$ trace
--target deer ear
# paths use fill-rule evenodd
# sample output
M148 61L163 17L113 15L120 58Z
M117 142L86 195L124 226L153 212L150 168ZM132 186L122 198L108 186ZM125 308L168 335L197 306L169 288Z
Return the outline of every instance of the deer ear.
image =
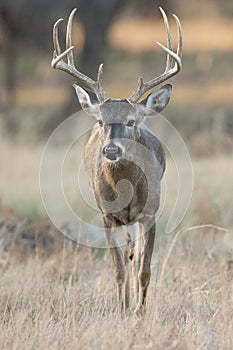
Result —
M146 118L154 117L156 114L161 112L167 105L170 99L171 94L172 90L172 85L171 87L170 83L159 88L154 91L144 100L139 103L138 104L140 112L138 112Z
M73 84L73 88L74 87L80 104L83 110L84 111L88 114L93 116L98 117L99 109L99 105L98 103L94 104L91 102L89 94L82 88L76 84Z

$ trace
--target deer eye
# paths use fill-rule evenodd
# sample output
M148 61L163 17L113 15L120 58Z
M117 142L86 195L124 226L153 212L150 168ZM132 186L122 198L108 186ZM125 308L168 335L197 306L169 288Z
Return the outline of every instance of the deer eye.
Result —
M101 126L103 125L103 121L100 119L96 121L98 122L97 123Z
M128 119L127 126L134 126L135 124L135 120L134 119L130 119L129 121Z

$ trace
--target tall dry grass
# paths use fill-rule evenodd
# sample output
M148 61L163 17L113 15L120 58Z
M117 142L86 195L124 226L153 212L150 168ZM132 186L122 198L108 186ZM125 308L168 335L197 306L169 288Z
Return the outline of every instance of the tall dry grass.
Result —
M17 246L5 253L0 265L0 322L1 326L0 339L1 349L94 349L232 349L233 315L233 272L223 250L224 232L209 227L185 232L169 239L156 250L152 264L152 279L149 289L147 311L144 317L138 318L133 312L133 304L126 317L121 317L116 310L116 297L113 282L111 257L106 253L101 257L98 252L87 248L70 248L65 243L46 257L37 249L32 253L24 252L21 262L17 257Z
M13 213L1 207L0 244L0 345L2 349L103 349L233 349L233 309L232 232L233 216L231 198L229 190L232 182L232 164L230 156L219 156L210 158L194 159L194 191L191 205L182 224L183 228L208 223L229 228L229 233L210 227L202 227L176 235L158 235L152 265L152 280L149 288L147 312L143 318L137 318L133 312L133 302L129 314L122 318L117 311L112 262L108 253L101 250L93 250L89 248L71 247L59 235L38 211L36 219L30 218L31 223L13 218L20 229L13 229L11 223ZM2 159L11 159L14 155L14 162L5 162L5 170L10 176L1 177L1 190L2 202L8 205L18 203L14 208L24 218L28 213L19 195L23 190L30 209L30 194L39 207L40 200L37 180L41 146L35 148L4 146L2 141ZM174 167L168 160L167 181L175 186L174 179ZM171 187L171 197L176 189ZM15 231L16 239L10 234ZM9 222L3 220L7 217ZM5 238L1 235L5 232Z
M54 233L51 224L46 224L40 210L36 212L37 219L30 217L31 225L21 219L18 232L20 239L13 239L8 225L6 233L8 244L1 238L0 265L0 349L4 349L104 349L233 349L233 308L232 233L233 215L230 188L232 181L232 164L230 156L224 155L209 158L193 159L194 177L194 190L191 205L180 228L209 223L229 229L228 233L210 226L186 231L176 236L159 233L152 263L152 277L149 289L147 311L143 318L137 318L133 312L134 307L133 302L128 315L122 318L117 311L112 262L109 254L101 250L91 250L90 248L70 247L66 241L62 242L58 233ZM0 180L2 202L17 211L22 218L30 214L31 202L40 207L38 180L39 159L43 147L16 147L2 142L2 159L6 173ZM167 181L172 184L170 196L175 194L174 167L169 160L166 173ZM9 224L4 221L7 216L9 221L13 214L1 207L0 214L1 219L0 232ZM51 238L51 233L53 238L50 242L51 249L41 243ZM19 193L24 193L24 198L29 204L25 208ZM34 243L28 248L28 236ZM70 167L74 166L71 157Z

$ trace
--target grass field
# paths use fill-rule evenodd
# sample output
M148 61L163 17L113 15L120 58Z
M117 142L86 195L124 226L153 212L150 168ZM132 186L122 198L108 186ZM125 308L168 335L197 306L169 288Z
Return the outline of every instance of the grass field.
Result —
M232 276L232 260L224 248L225 232L209 227L197 229L170 237L167 241L156 249L152 263L152 279L149 289L147 314L141 319L133 315L133 308L123 319L116 310L116 297L113 282L111 258L106 252L92 251L88 248L72 247L60 241L48 256L40 247L29 253L21 244L14 245L11 240L11 247L7 252L1 251L0 274L1 272L0 291L1 330L0 337L1 349L94 349L216 349L232 349L232 321L233 313Z
M152 279L149 289L147 313L141 320L133 314L133 302L128 315L122 318L116 310L116 300L111 257L107 251L74 246L68 241L64 241L43 213L37 184L39 161L43 145L34 148L20 147L15 148L2 141L1 149L4 159L15 160L7 163L1 181L2 206L1 211L0 240L1 255L0 266L0 322L1 326L0 339L1 349L111 349L231 349L233 344L232 332L233 302L233 282L232 257L233 241L232 233L233 216L231 198L229 191L231 185L232 163L230 156L217 156L193 160L194 176L194 192L190 207L178 231L168 235L163 235L158 222L158 233L152 264ZM167 181L172 181L174 168L169 161L167 171ZM206 224L213 224L229 230L218 229L214 226L191 227ZM10 186L13 180L14 186Z
M210 254L206 247L206 243L210 244L215 232L196 232L192 233L195 239L186 237L178 241L169 257L168 254L171 242L157 252L162 265L167 257L165 270L160 266L160 275L154 261L152 278L148 298L148 311L144 318L139 319L131 313L123 319L115 311L115 298L110 265L108 256L102 261L91 252L82 250L74 253L65 248L45 261L37 255L26 258L24 262L9 261L1 262L1 281L0 285L1 297L1 328L0 341L2 349L94 349L146 349L232 349L232 275L217 254Z

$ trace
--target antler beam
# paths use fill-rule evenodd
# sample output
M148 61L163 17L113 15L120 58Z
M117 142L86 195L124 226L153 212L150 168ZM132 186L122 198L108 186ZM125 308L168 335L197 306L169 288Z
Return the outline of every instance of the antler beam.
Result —
M178 31L178 44L176 53L173 51L172 44L172 40L171 35L170 28L166 14L160 6L161 15L162 14L166 30L167 36L167 40L168 48L158 42L157 43L167 54L167 61L165 71L159 76L145 83L143 82L143 78L139 78L137 86L135 90L132 94L127 100L132 103L136 103L143 95L145 93L149 90L162 83L180 72L182 68L182 60L181 62L182 54L182 31L180 22L177 16L173 14L177 25Z
M61 49L58 37L58 32L59 26L63 19L59 19L54 25L53 30L53 39L54 49L53 58L51 62L51 66L55 69L58 69L64 71L69 74L76 78L79 81L77 82L85 85L95 92L99 102L102 103L106 100L106 96L104 90L102 86L103 68L103 64L100 64L98 71L97 80L95 81L89 77L77 70L74 63L73 49L74 49L71 38L73 18L75 13L77 9L75 8L71 13L68 20L66 32L66 48L64 52L61 52ZM67 64L64 60L65 57L67 57Z

